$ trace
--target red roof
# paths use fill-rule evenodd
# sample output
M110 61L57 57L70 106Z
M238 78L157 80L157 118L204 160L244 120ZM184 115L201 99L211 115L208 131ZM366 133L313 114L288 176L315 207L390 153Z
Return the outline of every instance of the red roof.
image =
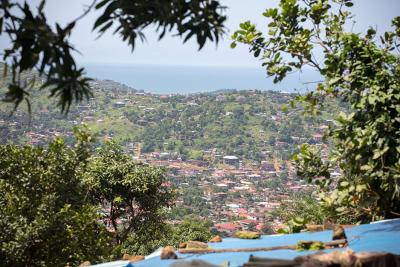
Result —
M238 211L238 213L247 213L247 210L243 208L239 208Z
M241 228L239 225L232 223L228 223L230 222L226 223L216 224L215 227L219 230L224 230L233 231L237 230Z

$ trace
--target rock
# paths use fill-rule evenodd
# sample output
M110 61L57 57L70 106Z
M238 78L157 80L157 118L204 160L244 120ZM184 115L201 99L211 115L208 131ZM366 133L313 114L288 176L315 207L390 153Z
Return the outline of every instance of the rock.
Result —
M197 241L188 241L187 244L186 248L189 249L206 249L208 248L208 244L203 242Z
M256 257L252 255L250 256L249 263L243 266L290 266L313 267L330 267L334 266L343 267L357 267L364 266L362 267L383 266L400 267L400 255L396 255L388 253L381 253L367 252L355 253L350 250L342 251L334 251L329 253L321 252L304 256L298 256L292 260L280 259L276 259Z
M345 233L344 228L340 225L339 225L334 228L333 233L332 240L336 240L345 239L347 240L347 237Z
M357 258L354 253L350 249L345 251L334 251L330 253L321 253L304 256L300 256L294 259L296 262L301 263L301 266L309 267L314 266L326 267L331 266L363 266L357 264Z
M144 256L139 255L135 256L127 254L124 254L122 258L122 260L126 260L131 262L135 262L140 261L144 259Z
M334 230L334 229L337 225L332 222L328 220L329 221L325 221L324 224L324 230Z
M213 243L222 242L222 238L218 235L215 236L208 241L211 243Z
M179 244L179 248L183 249L187 247L187 242L184 242Z
M313 225L307 224L306 227L307 231L314 232L324 231L324 225Z
M163 247L160 257L162 260L169 259L176 259L178 258L173 247L169 246L168 246L164 248Z
M91 262L89 261L85 261L83 262L78 266L81 267L91 266Z
M131 256L129 260L131 263L132 261L132 263L141 261L145 259L145 257L141 255L136 255L138 256Z
M234 236L237 238L244 239L259 239L261 235L259 232L245 231L237 231L239 232L235 232Z

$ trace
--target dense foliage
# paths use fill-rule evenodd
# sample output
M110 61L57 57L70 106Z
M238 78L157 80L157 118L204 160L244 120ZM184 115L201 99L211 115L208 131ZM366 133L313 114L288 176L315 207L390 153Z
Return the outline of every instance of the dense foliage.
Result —
M94 90L94 97L85 105L71 108L67 117L61 115L53 108L53 103L42 95L35 96L38 100L32 104L31 125L26 122L30 119L25 111L19 110L10 119L8 106L0 107L0 121L4 120L5 127L0 128L1 133L0 142L5 144L9 139L16 143L25 143L31 139L26 134L30 132L43 134L47 138L40 138L40 143L45 144L48 136L54 131L68 134L75 123L85 122L93 132L97 133L101 139L111 137L126 148L135 146L135 152L139 146L142 153L161 152L168 153L170 158L175 159L180 157L184 160L210 160L210 153L225 155L236 155L246 163L251 161L260 162L272 156L280 160L288 160L298 144L305 140L312 144L320 141L313 140L313 134L322 132L318 127L329 124L333 116L329 114L347 110L336 100L326 104L326 109L320 117L314 116L303 117L301 107L285 114L281 110L282 103L288 105L297 95L268 91L238 91L234 90L183 96L175 96L164 99L157 95L141 95L135 91L104 88L100 80ZM126 103L125 107L115 108L114 104L123 99Z
M180 224L174 225L164 225L163 227L148 225L144 224L140 230L130 234L123 246L123 251L127 253L141 255L146 255L161 247L170 246L178 248L180 243L190 241L195 241L208 242L212 235L209 229L212 223L197 218L192 216L190 217L186 217Z
M400 17L393 19L394 30L378 37L375 29L370 28L364 35L347 31L346 24L352 15L347 9L354 5L351 0L281 0L278 8L267 9L263 15L270 19L268 32L266 36L256 29L255 25L248 21L240 25L241 29L234 33L232 47L238 42L247 44L256 57L261 56L268 74L274 76L274 82L282 81L289 72L309 66L315 68L326 80L317 86L315 91L301 98L308 103L307 107L312 111L317 111L327 96L334 96L348 103L351 107L351 113L341 114L337 119L337 126L328 133L336 144L330 160L320 158L317 152L308 146L303 146L299 154L295 158L298 165L299 175L321 186L321 197L333 216L340 220L347 217L349 221L367 221L400 216L400 59L399 55ZM337 180L332 180L327 169L340 167L343 175Z
M98 216L96 207L89 204L86 198L86 187L81 183L87 158L82 158L82 146L80 145L73 149L68 147L61 139L56 139L45 149L39 147L6 145L0 145L0 256L3 266L63 266L68 263L74 265L86 260L96 261L101 260L103 256L111 254L110 244L111 240L104 227L97 223Z
M95 153L91 149L92 137L84 130L76 128L75 133L77 137L74 147L67 146L63 140L58 138L48 144L47 148L27 146L7 145L0 145L0 256L3 266L63 266L67 264L76 265L86 260L94 262L113 257L119 257L120 246L129 234L144 235L140 230L145 225L163 228L163 210L171 205L172 193L170 189L162 186L163 178L163 170L138 164L123 153L119 147L111 143L107 143Z
M106 207L102 219L113 231L117 244L123 243L131 232L134 232L146 225L154 224L157 226L163 223L165 209L173 206L173 194L170 188L163 185L165 181L164 170L160 168L156 168L133 161L131 157L123 152L121 147L112 142L106 142L103 146L99 148L91 159L88 168L86 182L89 186L89 193L90 197L94 203L100 203Z
M184 0L172 1L154 1L138 0L132 1L94 0L83 14L63 27L57 23L54 28L49 25L44 10L46 1L42 0L35 13L27 0L24 4L11 0L0 0L0 7L0 35L6 34L11 43L11 47L4 50L3 60L9 64L11 69L12 79L8 81L8 90L3 100L14 104L15 108L25 99L30 106L29 95L36 81L21 79L21 74L27 70L35 69L47 80L40 88L50 89L50 96L57 96L62 111L68 111L73 100L80 101L85 97L90 97L89 79L84 76L84 69L77 66L72 53L75 49L68 40L77 22L93 9L103 11L94 23L93 29L98 31L100 35L116 26L113 34L117 33L134 49L136 38L145 39L144 28L155 25L160 39L168 32L176 30L178 36L184 37L184 42L195 36L201 50L207 40L218 42L224 31L223 24L227 18L221 14L224 8L215 0L188 1Z
M288 222L294 218L298 216L302 217L307 223L316 224L323 224L325 219L326 214L321 204L312 194L299 192L301 193L292 193L288 199L284 200L278 208L273 212L274 216L278 217L284 222Z

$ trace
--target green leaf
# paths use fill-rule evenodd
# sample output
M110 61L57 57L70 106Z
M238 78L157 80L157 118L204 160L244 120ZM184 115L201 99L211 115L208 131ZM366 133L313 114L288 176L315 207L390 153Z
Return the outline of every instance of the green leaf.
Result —
M277 230L277 233L280 234L289 234L289 230L286 228L281 228Z
M96 4L95 8L98 9L102 8L102 7L108 3L108 2L112 0L104 0L102 1L97 4Z
M120 196L118 196L114 198L114 202L117 203L122 203L123 202L123 198Z

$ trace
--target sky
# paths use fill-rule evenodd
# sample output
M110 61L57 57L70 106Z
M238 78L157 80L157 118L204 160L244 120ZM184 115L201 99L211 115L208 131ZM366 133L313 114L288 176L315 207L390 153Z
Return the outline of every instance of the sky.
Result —
M179 37L166 36L162 41L157 41L157 36L152 28L146 31L147 41L143 43L139 41L133 53L128 45L122 42L117 35L107 34L98 39L96 33L92 31L92 25L99 13L92 12L79 22L73 32L71 42L81 54L76 57L77 61L83 65L88 63L117 65L146 64L161 65L206 66L253 67L260 67L260 62L248 53L248 48L239 45L235 50L230 48L230 34L238 27L239 23L250 19L262 29L267 26L267 20L261 14L266 8L278 5L278 0L220 0L222 4L228 7L225 14L229 17L226 26L230 32L225 37L217 46L213 43L209 43L200 52L194 39L184 45ZM400 15L400 0L355 0L353 11L357 23L353 31L358 31L367 29L369 25L376 27L383 31L389 29L391 18ZM47 0L45 10L51 23L57 21L64 24L76 18L83 12L85 5L90 4L92 0ZM4 49L9 44L3 35L0 39L0 49ZM40 0L29 0L30 5L39 5Z

